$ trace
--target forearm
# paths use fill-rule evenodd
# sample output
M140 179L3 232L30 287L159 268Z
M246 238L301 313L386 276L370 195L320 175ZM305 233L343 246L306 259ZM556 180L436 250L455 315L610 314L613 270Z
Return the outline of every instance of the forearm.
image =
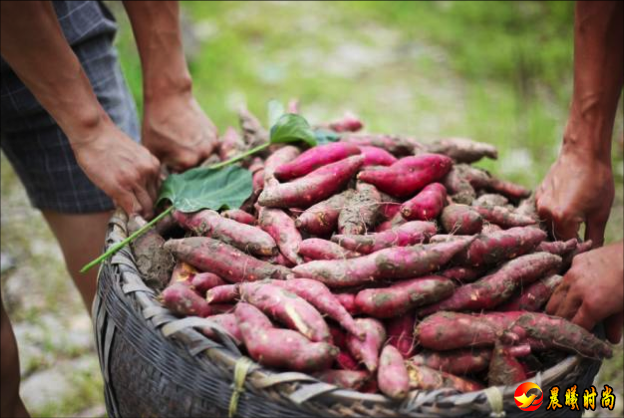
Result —
M595 158L606 163L610 161L611 137L618 100L621 92L624 72L623 63L623 11L622 2L598 1L577 1L575 10L574 59L574 90L568 123L564 137L564 150L573 150Z
M124 6L130 19L140 56L143 73L143 87L146 103L165 94L191 93L191 79L183 51L179 20L179 7L176 1L124 1Z
M0 19L1 43L0 47L2 56L37 99L56 121L66 134L73 146L89 141L95 127L99 126L106 115L98 102L87 77L80 63L68 44L62 32L52 5L49 1L22 2L18 1L2 1Z

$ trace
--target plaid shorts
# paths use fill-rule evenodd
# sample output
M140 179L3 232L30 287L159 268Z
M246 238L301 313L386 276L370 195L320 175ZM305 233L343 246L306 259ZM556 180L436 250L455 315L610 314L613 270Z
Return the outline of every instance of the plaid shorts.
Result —
M89 213L106 211L115 208L112 200L93 184L78 165L67 137L60 128L11 69L2 61L0 145L25 187L32 205L36 208L64 213ZM139 129L134 101L128 89L121 71L113 43L116 25L112 15L98 2L53 2L64 33L90 81L99 102L118 127L135 140L139 141Z

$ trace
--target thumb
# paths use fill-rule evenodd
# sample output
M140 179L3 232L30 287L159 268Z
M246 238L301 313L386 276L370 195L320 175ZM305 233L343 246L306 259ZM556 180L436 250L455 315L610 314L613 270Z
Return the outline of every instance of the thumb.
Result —
M593 247L596 248L602 246L604 239L604 234L609 214L608 210L597 214L589 216L586 221L585 240L586 241L591 239L593 243Z

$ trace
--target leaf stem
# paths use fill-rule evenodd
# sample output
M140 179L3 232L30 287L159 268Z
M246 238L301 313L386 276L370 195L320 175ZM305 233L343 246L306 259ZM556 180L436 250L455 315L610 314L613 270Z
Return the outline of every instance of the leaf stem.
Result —
M269 142L258 146L247 151L228 160L212 165L207 168L211 169L217 169L239 161L255 153L263 150L269 147L272 144Z
M96 265L107 259L126 245L133 240L144 233L156 223L163 218L173 211L174 206L172 205L164 211L138 230L121 242L109 248L106 252L96 259L85 265L80 271L80 273L84 273Z

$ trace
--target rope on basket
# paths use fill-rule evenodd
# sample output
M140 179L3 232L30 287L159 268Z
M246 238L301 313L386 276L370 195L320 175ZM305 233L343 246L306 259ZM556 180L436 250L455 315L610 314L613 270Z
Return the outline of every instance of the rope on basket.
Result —
M254 364L249 358L245 357L241 357L235 364L234 377L234 390L231 397L229 407L229 418L233 418L237 410L238 402L240 395L243 391L243 386L247 375L250 370Z
M500 418L506 415L503 405L503 397L501 392L497 386L493 386L487 388L483 390L492 411L490 416L494 418Z

